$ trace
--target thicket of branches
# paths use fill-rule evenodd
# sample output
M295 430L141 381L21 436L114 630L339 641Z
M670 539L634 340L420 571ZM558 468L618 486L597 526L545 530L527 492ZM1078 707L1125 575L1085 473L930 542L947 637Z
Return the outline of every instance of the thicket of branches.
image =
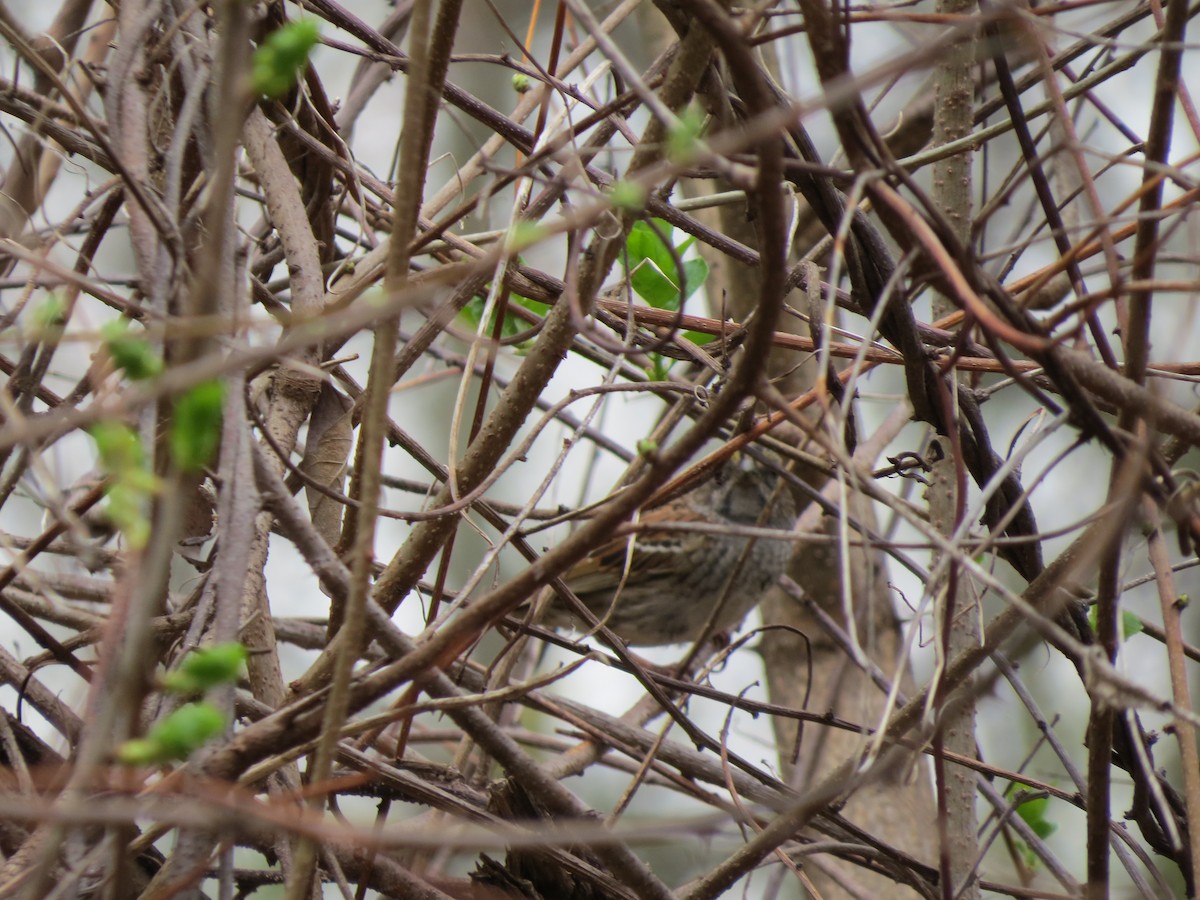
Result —
M494 3L488 0L400 0L381 14L353 4L65 0L53 11L0 6L4 182L0 205L2 575L0 897L318 896L621 898L748 896L903 897L1192 896L1196 882L1200 776L1186 602L1200 520L1188 455L1200 441L1195 395L1200 121L1189 88L1188 2L851 6L817 0ZM648 507L739 450L779 467L800 508L793 568L739 635L643 660L611 636L548 631L517 609ZM642 699L614 711L609 687L628 677ZM744 737L752 719L770 723L771 746ZM466 152L440 153L462 134L483 135ZM321 47L303 68L309 27L319 25Z

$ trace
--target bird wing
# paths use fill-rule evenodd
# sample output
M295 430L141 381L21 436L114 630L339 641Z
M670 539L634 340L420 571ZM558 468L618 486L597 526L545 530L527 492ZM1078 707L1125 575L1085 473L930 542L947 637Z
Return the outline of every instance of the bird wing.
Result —
M634 535L614 539L598 548L568 572L566 581L577 594L612 592L620 583L642 583L659 579L672 579L678 576L694 545L701 535L666 531L648 531Z

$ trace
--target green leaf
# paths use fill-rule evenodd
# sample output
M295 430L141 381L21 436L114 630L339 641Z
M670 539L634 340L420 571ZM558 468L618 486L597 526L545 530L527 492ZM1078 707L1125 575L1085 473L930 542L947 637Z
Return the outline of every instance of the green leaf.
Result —
M206 743L223 732L227 723L225 715L209 703L191 703L180 707L155 726L145 738L125 742L117 751L118 760L128 765L150 765L177 759L185 759Z
M145 511L145 499L158 489L159 482L151 471L138 433L128 425L113 421L101 421L89 428L89 433L96 445L101 469L110 477L104 512L115 527L134 549L144 547L151 531Z
M63 298L57 294L53 293L33 309L31 317L34 335L41 335L60 331L65 323L66 304Z
M633 272L630 281L633 290L653 308L677 310L679 306L679 290L677 285L650 260L643 260L642 264Z
M225 715L210 703L191 703L180 707L154 728L149 737L175 758L185 758L208 741L217 736L224 730L227 721Z
M119 319L103 327L101 333L107 350L115 366L123 371L133 380L143 380L151 378L161 373L163 366L158 354L147 341L130 333L127 320Z
M163 678L164 689L178 694L196 694L237 680L243 670L248 654L247 647L235 641L196 650L187 655L176 670L169 673Z
M470 331L477 331L481 322L485 305L485 300L482 296L476 295L463 307L459 314L459 318L462 323L469 327Z
M509 252L518 252L541 240L546 234L546 228L538 223L529 220L519 219L513 223L509 229L505 238L505 249Z
M1144 631L1144 627L1140 617L1130 612L1122 610L1121 615L1120 629L1124 639L1130 638ZM1094 631L1097 627L1098 619L1098 609L1097 605L1092 605L1088 613L1088 620Z
M646 188L638 182L622 180L618 180L613 184L609 194L614 207L627 212L636 213L641 211L645 206L647 195Z
M673 278L676 269L675 260L667 244L671 240L674 230L673 226L661 219L653 219L652 222L639 221L634 224L625 243L630 258L629 263L632 270L643 260L651 260L661 272Z
M219 443L224 393L224 384L216 379L197 384L178 398L174 406L169 437L173 462L183 471L197 471L209 463L215 455Z
M150 533L150 523L145 511L145 499L148 492L137 488L129 479L114 482L106 492L107 501L103 511L115 528L122 534L129 545L135 549L143 548L147 544Z
M132 427L116 421L100 421L91 426L89 433L96 445L101 465L105 472L119 478L131 470L145 468L145 455L139 435Z
M689 297L706 282L710 268L703 259L682 260L682 255L695 241L689 236L677 245L673 244L674 228L668 223L659 219L635 222L626 240L624 260L632 290L651 307L677 311L683 300ZM652 354L650 377L655 380L663 380L674 362L658 354ZM710 343L715 336L687 331L685 335L699 345ZM677 260L682 264L683 276L681 280ZM685 282L683 297L680 289L681 281Z
M682 260L683 254L695 240L689 237L676 246L671 243L674 233L673 227L663 220L655 219L653 223L638 221L631 229L626 242L626 264L630 271L630 282L634 292L654 308L678 310L683 299L689 297L706 282L710 266L701 258ZM682 261L683 276L681 280L676 260ZM684 296L680 292L681 281L686 282Z
M688 107L679 117L679 124L669 132L667 143L667 158L676 165L686 165L698 156L698 139L703 129L704 115L698 107L693 105Z
M1018 806L1016 811L1027 824L1043 818L1048 802L1048 797L1036 797L1023 802Z
M481 296L476 296L460 311L460 318L473 331L478 332L485 305L485 298ZM510 313L506 313L501 330L501 338L505 339L513 337L527 330L529 326L525 321ZM509 295L509 305L517 304L527 309L535 309L531 300L517 295ZM492 334L491 322L482 332L488 335Z
M1144 628L1142 621L1138 616L1133 613L1122 611L1122 631L1126 639L1134 636L1142 632Z
M1055 832L1059 826L1046 818L1049 800L1047 797L1037 797L1021 803L1016 810L1018 814L1040 838L1045 839Z
M709 266L703 258L696 258L684 261L683 266L685 281L685 294L684 299L690 298L707 280L709 273Z
M160 749L158 745L146 739L132 739L122 743L117 750L117 759L123 764L129 766L147 766L154 765L162 761L160 755Z
M1014 847L1021 857L1024 864L1029 870L1036 870L1039 864L1039 860L1037 856L1025 842L1018 839L1014 839Z
M308 63L309 55L319 39L319 31L316 20L311 18L303 18L280 27L269 35L253 54L251 78L254 93L275 99L288 92L295 84Z

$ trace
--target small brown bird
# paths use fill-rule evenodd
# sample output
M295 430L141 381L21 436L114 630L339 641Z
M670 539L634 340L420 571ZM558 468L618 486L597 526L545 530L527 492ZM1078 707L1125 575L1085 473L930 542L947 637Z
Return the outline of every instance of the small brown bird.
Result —
M728 463L712 478L687 493L640 515L641 529L632 537L619 537L601 547L566 572L565 581L594 615L631 646L654 646L694 641L720 604L713 628L719 633L737 626L783 573L792 555L793 545L786 540L752 539L728 533L673 530L665 526L701 523L717 526L790 529L797 517L792 495L785 489L776 490L778 476L763 468L742 469ZM561 598L554 597L542 621L550 626L586 629Z

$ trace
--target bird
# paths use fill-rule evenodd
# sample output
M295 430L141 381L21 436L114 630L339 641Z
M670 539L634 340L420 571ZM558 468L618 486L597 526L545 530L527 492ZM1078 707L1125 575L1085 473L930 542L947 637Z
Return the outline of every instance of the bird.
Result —
M797 516L793 498L774 472L757 465L745 469L728 461L708 480L693 489L640 515L635 535L614 538L566 571L564 582L601 622L630 646L658 646L696 641L713 618L710 634L732 630L756 606L785 569L792 555L792 544L785 540L746 537L723 531L682 531L668 526L701 523L718 526L790 530ZM550 627L584 629L591 627L574 614L569 603L557 594L549 600L541 621Z

